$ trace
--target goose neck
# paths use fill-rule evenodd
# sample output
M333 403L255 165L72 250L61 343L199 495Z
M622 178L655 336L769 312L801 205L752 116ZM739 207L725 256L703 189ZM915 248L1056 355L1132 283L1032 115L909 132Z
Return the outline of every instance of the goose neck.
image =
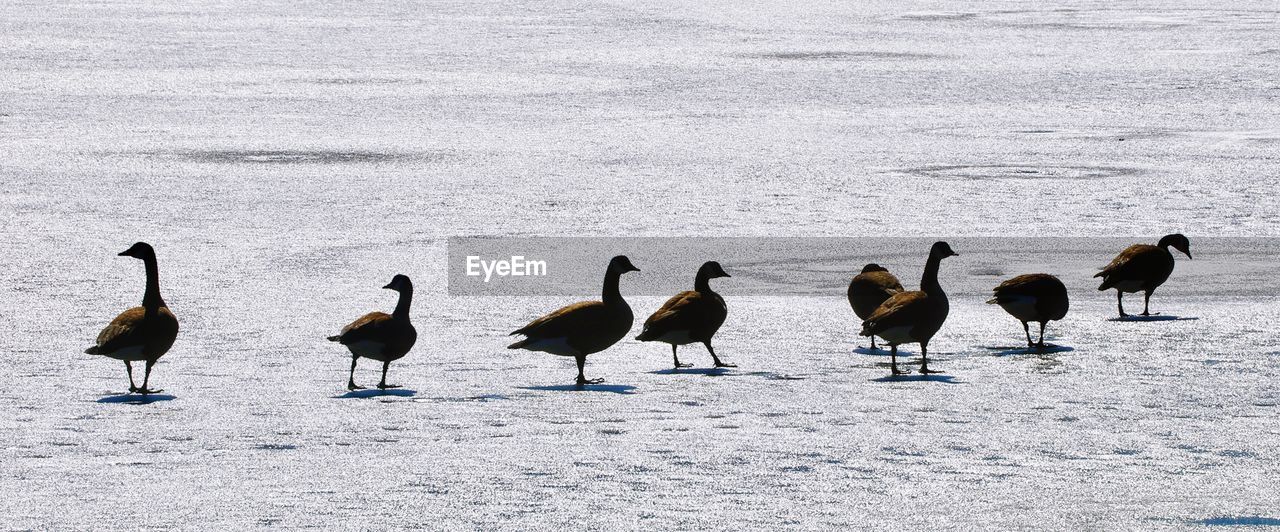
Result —
M146 257L144 261L146 273L146 286L143 299L143 307L149 309L155 309L167 306L161 297L158 276L158 266L155 257Z

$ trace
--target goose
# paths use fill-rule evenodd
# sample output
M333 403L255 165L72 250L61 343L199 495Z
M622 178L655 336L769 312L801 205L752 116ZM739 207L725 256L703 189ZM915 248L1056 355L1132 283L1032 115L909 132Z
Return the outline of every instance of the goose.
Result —
M349 376L348 389L353 391L366 388L355 384L353 375L360 357L382 362L382 379L376 387L383 390L400 387L396 385L387 385L386 378L390 363L404 357L416 342L417 333L411 322L409 313L413 295L413 285L408 276L398 274L383 288L399 292L398 301L393 313L389 315L383 312L371 312L345 326L338 335L327 337L329 341L337 342L347 347L352 355Z
M657 341L671 344L674 364L676 368L692 367L692 364L682 364L677 357L677 346L697 342L701 342L712 356L715 367L736 367L736 365L724 363L717 357L710 341L727 317L727 307L722 297L710 288L709 279L731 276L715 261L708 261L700 267L695 277L694 290L681 292L669 299L645 321L643 331L635 338L640 341Z
M95 345L85 350L87 354L104 356L125 362L130 384L129 391L144 394L158 393L164 390L148 388L149 376L156 361L170 349L176 338L179 328L178 319L168 308L160 295L156 255L152 246L143 242L138 242L117 255L135 258L144 261L146 276L146 286L141 306L128 309L117 316L99 333ZM135 386L131 363L136 361L145 361L144 384L140 387Z
M1122 293L1144 292L1144 310L1141 316L1149 316L1149 301L1152 293L1167 280L1174 268L1174 258L1168 248L1173 247L1191 259L1188 238L1181 234L1170 234L1161 238L1155 246L1144 244L1136 244L1128 247L1113 259L1110 263L1094 276L1104 279L1097 289L1101 292L1114 287L1117 291L1117 304L1120 317L1130 316L1123 310Z
M865 320L887 299L894 294L904 291L904 288L898 279L885 268L875 263L869 263L851 280L847 290L847 295L850 305L859 319ZM871 336L871 349L876 350L875 336Z
M1044 332L1047 321L1060 320L1067 314L1069 306L1067 289L1060 279L1050 274L1038 273L1018 275L1005 281L993 289L995 296L986 303L1000 305L1003 309L1022 323L1028 346L1044 348ZM1033 321L1040 323L1040 334L1038 343L1033 343L1030 336L1028 323Z
M536 319L509 334L526 336L525 338L509 345L507 349L522 349L549 353L554 355L575 357L578 370L577 385L601 383L603 379L587 380L584 375L585 360L588 355L602 351L622 339L630 329L634 319L632 311L619 292L619 279L625 272L640 271L626 256L619 255L612 258L605 273L601 301L585 301L569 305Z
M938 270L942 259L957 255L946 242L939 241L933 244L922 276L920 291L903 291L890 296L864 321L861 336L879 335L891 348L891 365L894 376L902 374L896 364L897 345L905 343L920 343L922 358L920 370L921 374L938 373L927 367L927 344L947 318L949 307L947 297L938 281Z

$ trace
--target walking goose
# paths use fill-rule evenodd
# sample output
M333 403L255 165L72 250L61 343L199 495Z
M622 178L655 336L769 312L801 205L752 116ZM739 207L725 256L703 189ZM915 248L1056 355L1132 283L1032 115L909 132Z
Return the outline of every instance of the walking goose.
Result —
M860 273L852 278L847 290L847 297L852 308L859 319L865 320L887 299L894 294L904 291L904 288L898 279L885 268L875 263L871 263L864 266ZM874 334L870 339L872 351L876 349Z
M933 244L921 280L921 291L902 291L891 296L864 321L861 335L866 336L878 335L891 346L891 365L894 376L902 374L896 364L897 345L905 343L920 343L922 359L920 370L921 374L938 373L927 367L927 344L947 318L949 307L948 298L937 280L941 259L959 254L952 250L948 243L939 241Z
M130 384L129 391L144 394L158 393L164 390L148 388L149 376L156 361L168 351L174 343L179 327L178 321L162 299L159 287L157 262L153 246L139 241L125 251L117 254L142 260L145 266L146 284L142 306L131 308L121 313L100 332L95 345L85 350L87 354L100 355L123 361L126 367ZM132 374L132 361L145 361L144 384L140 387L135 386Z
M586 301L569 305L534 320L525 326L509 334L513 335L522 334L525 338L509 345L508 349L522 349L545 352L561 356L570 356L575 358L578 370L577 383L581 385L603 382L603 379L589 380L584 377L585 360L587 356L610 347L625 336L630 329L634 319L632 311L619 292L619 280L622 274L633 271L640 271L627 257L622 255L613 257L605 273L601 301Z
M995 296L986 303L1000 305L1006 312L1021 321L1029 347L1037 347L1044 348L1044 332L1047 321L1062 319L1067 313L1069 306L1068 294L1065 285L1054 275L1039 273L1019 275L1005 281L993 289ZM1038 343L1033 343L1030 336L1028 322L1040 323L1040 334Z
M1157 245L1137 244L1128 247L1118 255L1104 268L1094 276L1104 279L1097 289L1101 292L1114 287L1117 291L1117 304L1120 317L1130 316L1123 310L1122 293L1144 292L1144 307L1143 316L1149 316L1149 300L1153 292L1168 279L1174 268L1174 258L1168 248L1173 247L1191 259L1188 238L1181 234L1170 234L1161 238Z
M415 343L417 335L416 330L410 321L409 313L413 295L413 286L411 280L405 275L398 274L383 288L399 292L398 302L391 315L381 312L372 312L363 316L344 327L339 335L327 337L329 341L338 342L347 347L352 355L349 377L348 389L352 391L365 388L354 383L354 374L358 359L362 357L382 362L382 378L377 386L379 389L398 388L398 385L387 385L386 378L390 363L405 356Z
M677 355L677 346L700 341L712 356L715 367L737 367L720 361L712 348L711 340L727 317L727 307L722 297L710 288L709 279L731 276L715 261L708 261L700 267L695 277L694 290L681 292L669 299L645 321L643 330L635 339L642 341L656 341L670 343L672 351L675 368L692 367L692 364L681 364Z

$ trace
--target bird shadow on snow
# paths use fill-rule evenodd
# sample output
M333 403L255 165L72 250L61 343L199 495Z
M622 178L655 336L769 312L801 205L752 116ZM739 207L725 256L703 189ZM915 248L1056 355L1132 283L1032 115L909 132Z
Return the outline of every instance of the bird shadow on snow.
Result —
M669 368L661 370L650 371L651 374L664 375L679 375L683 374L692 375L717 376L726 375L730 373L729 368L723 368L710 367L706 368Z
M861 355L880 356L888 356L892 353L889 349L885 349L878 347L875 349L860 346L854 349L852 353ZM898 356L912 356L917 353L900 348L899 347Z
M626 395L635 394L636 387L631 385L585 384L587 385L573 384L567 384L565 385L556 385L536 386L520 387L520 389L536 391L579 392L602 392Z
M360 399L375 398L387 396L402 397L414 397L417 393L415 390L402 388L393 388L384 390L378 389L367 389L350 391L344 394L333 396L334 399Z
M916 374L890 375L870 380L873 382L882 382L886 383L903 382L933 382L945 384L959 384L963 381L957 381L954 376L934 373L935 374Z
M1148 316L1136 315L1132 315L1121 317L1115 317L1107 319L1107 321L1114 322L1149 322L1172 321L1181 321L1198 320L1198 317L1182 317L1174 315L1153 314Z
M123 394L106 396L100 398L95 402L107 404L134 404L138 405L166 401L176 400L175 396L168 394L145 394L127 393Z
M1046 344L1044 348L1038 347L993 346L983 346L983 348L993 351L992 356L1038 355L1051 354L1074 351L1074 347L1051 344Z

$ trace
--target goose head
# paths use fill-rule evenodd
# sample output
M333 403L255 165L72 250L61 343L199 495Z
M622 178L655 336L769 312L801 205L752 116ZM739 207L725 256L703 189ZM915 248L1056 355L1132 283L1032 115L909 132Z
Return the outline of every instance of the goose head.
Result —
M930 253L930 258L935 258L940 259L960 255L953 250L948 243L944 241L938 241L932 245Z
M136 258L142 260L151 259L155 259L155 253L152 246L143 242L137 242L128 249L118 254L118 256L126 256Z
M398 274L393 277L390 283L382 288L401 292L412 291L412 283L408 277L402 274Z
M640 271L640 269L633 265L629 259L629 258L623 255L612 257L607 271L620 275L632 271Z
M717 261L707 261L700 268L697 275L699 277L709 279L725 277L731 277L722 267Z
M1182 234L1175 233L1164 236L1157 244L1161 247L1172 247L1185 255L1190 259L1192 256L1189 250L1189 240Z
M888 271L887 269L875 263L869 263L863 267L860 273L867 273L883 271Z

